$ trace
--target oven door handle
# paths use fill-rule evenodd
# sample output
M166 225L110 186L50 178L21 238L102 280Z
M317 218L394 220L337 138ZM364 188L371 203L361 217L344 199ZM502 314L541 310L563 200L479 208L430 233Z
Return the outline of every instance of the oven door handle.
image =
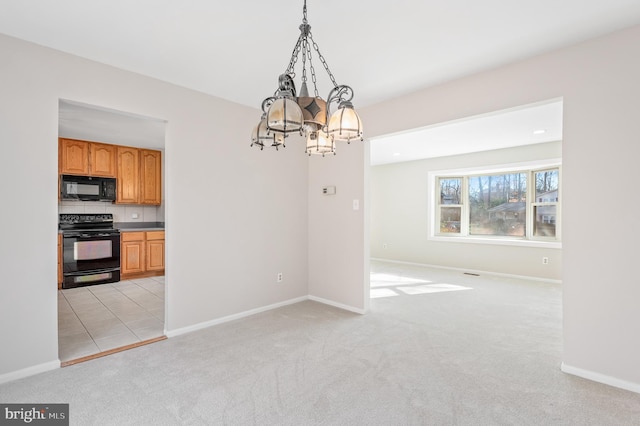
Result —
M101 233L99 234L81 234L76 236L76 238L83 239L89 239L99 237L105 237L116 236L119 234L115 233Z

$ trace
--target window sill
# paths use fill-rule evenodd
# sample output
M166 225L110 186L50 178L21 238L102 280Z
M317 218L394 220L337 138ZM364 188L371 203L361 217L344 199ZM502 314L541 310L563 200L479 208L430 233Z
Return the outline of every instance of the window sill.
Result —
M497 238L476 237L462 236L429 236L427 240L439 242L475 244L496 245L515 246L520 246L532 248L541 248L562 249L562 242L556 241L528 240L521 239Z

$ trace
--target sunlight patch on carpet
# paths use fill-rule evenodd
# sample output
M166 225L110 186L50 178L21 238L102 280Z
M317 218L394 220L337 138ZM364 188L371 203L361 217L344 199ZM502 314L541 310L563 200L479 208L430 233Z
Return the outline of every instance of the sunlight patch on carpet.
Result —
M373 298L378 298L389 297L398 296L399 294L393 290L384 288L380 288L378 289L371 289L370 292L370 297Z
M404 287L397 287L397 289L409 295L423 294L456 291L467 290L471 290L472 288L457 285L449 284L431 284L429 285L410 286Z
M370 288L379 287L386 287L403 285L418 284L430 283L431 281L416 278L406 277L390 274L384 274L379 273L375 274L370 274Z

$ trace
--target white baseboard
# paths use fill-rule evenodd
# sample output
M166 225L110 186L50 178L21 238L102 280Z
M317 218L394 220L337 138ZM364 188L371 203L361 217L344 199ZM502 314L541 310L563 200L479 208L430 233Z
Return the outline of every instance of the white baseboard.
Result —
M298 298L292 299L274 304L246 311L220 318L173 330L165 330L165 335L169 338L188 333L220 324L239 319L260 313L307 300L309 299L306 295Z
M468 269L466 268L449 267L445 266L411 262L380 258L371 258L371 260L392 263L426 267L440 269L479 274L518 279L524 279L545 282L556 284L562 284L561 280L550 279L537 277L520 275L501 273L488 271Z
M0 375L0 384L1 384L16 380L31 376L59 368L61 364L59 360L56 360L36 365L19 370L7 373Z
M310 295L307 299L314 301L335 307L345 310L360 314L364 314L367 312L363 309L357 308L346 305L326 299Z
M640 384L626 381L613 377L587 370L575 367L562 363L561 366L561 371L573 375L590 380L626 390L637 393L640 393Z

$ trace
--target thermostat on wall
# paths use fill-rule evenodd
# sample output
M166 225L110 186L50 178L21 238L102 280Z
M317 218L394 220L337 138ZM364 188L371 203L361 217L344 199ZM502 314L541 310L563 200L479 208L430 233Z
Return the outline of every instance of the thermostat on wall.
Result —
M326 186L328 187L323 187L322 191L323 195L335 195L336 193L336 187L334 186Z

